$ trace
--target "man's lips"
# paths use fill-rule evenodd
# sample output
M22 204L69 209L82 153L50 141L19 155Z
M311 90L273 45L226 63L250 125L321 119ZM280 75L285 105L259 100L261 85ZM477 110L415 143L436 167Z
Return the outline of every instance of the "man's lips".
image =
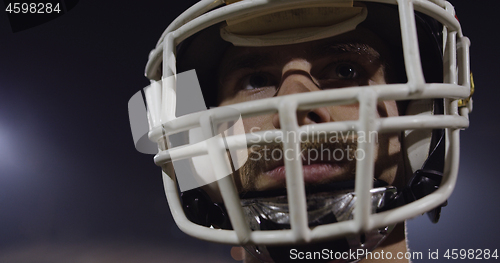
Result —
M303 164L303 171L304 183L309 184L320 183L333 178L341 174L347 166L347 162L316 162L318 163ZM264 173L264 176L267 176L280 183L284 183L286 178L286 173L284 165L281 165L273 169Z

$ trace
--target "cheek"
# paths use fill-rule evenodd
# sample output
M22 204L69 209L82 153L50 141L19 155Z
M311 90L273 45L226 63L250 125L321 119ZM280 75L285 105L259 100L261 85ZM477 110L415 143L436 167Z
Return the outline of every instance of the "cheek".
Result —
M235 94L230 96L228 91L222 89L223 97L222 101L221 101L219 106L225 106L244 102L264 99L269 98L275 95L277 89L273 86L268 87L260 88L252 90L241 90ZM236 85L235 84L229 85L225 85L229 87Z
M380 102L384 105L387 112L387 116L390 117L394 117L399 116L399 113L396 101L383 101L385 102Z
M241 102L233 98L230 99L224 99L224 100L220 102L219 106L226 106L230 105Z
M344 121L357 120L359 117L359 104L354 104L350 105L334 106L328 108L332 121Z
M260 115L262 116L257 116L243 119L244 128L246 133L255 133L260 131L267 130L275 129L275 128L272 124L272 115Z

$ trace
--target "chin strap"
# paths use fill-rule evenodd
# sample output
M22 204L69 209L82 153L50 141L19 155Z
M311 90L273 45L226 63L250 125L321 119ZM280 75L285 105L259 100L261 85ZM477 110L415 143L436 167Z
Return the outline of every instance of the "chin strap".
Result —
M216 227L222 229L233 229L227 212L224 205L213 202L207 194L207 193L199 188L195 188L181 193L182 206L187 218L191 221L197 224L207 227Z
M401 190L397 194L382 211L384 211L405 205L414 201L422 198L430 194L439 188L442 180L444 167L445 145L445 135L444 130L435 130L433 133L433 139L438 138L434 144L435 146L428 158L423 165L421 169L417 170L410 179L406 187ZM427 212L427 214L432 223L438 223L440 216L441 208L447 205L447 200L446 202Z
M431 139L429 155L428 157L422 166L422 168L414 172L407 185L402 190L398 191L397 195L392 202L385 210L401 206L422 198L430 194L435 191L440 187L443 175L445 159L445 150L446 140L445 131L441 129L433 130ZM440 216L441 208L447 205L447 200L444 203L427 212L427 214L432 223L438 223ZM434 108L433 110L435 115L440 115L444 113L444 101L437 98L434 102Z

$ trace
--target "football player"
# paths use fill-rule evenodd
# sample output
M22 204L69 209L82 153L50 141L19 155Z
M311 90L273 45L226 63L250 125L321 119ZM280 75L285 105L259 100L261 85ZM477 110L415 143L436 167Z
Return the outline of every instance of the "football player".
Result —
M453 190L458 170L459 130L467 127L473 89L469 63L469 40L463 34L451 3L439 0L360 1L344 0L214 0L202 0L178 17L166 30L149 56L146 73L152 84L143 90L147 106L149 139L157 144L154 148L144 140L145 134L130 115L134 138L138 150L156 154L154 162L162 167L166 194L173 217L181 230L200 239L241 246L244 262L293 262L304 260L315 262L352 262L385 259L408 262L404 220L427 212L432 222L438 221L441 208ZM128 102L131 113L140 108L141 98L139 93Z

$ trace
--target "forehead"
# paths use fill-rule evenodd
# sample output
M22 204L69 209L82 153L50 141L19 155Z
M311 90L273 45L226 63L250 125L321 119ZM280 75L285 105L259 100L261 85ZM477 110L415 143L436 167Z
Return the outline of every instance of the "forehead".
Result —
M338 55L348 53L352 53L365 56L369 59L378 59L382 54L387 52L386 45L381 41L379 37L369 30L363 28L359 28L355 30L341 35L325 39L304 43L279 46L261 47L230 47L226 52L222 60L221 67L221 71L225 72L230 69L245 68L251 68L264 65L275 66L282 64L291 59L300 58L310 60L320 59L328 55Z

